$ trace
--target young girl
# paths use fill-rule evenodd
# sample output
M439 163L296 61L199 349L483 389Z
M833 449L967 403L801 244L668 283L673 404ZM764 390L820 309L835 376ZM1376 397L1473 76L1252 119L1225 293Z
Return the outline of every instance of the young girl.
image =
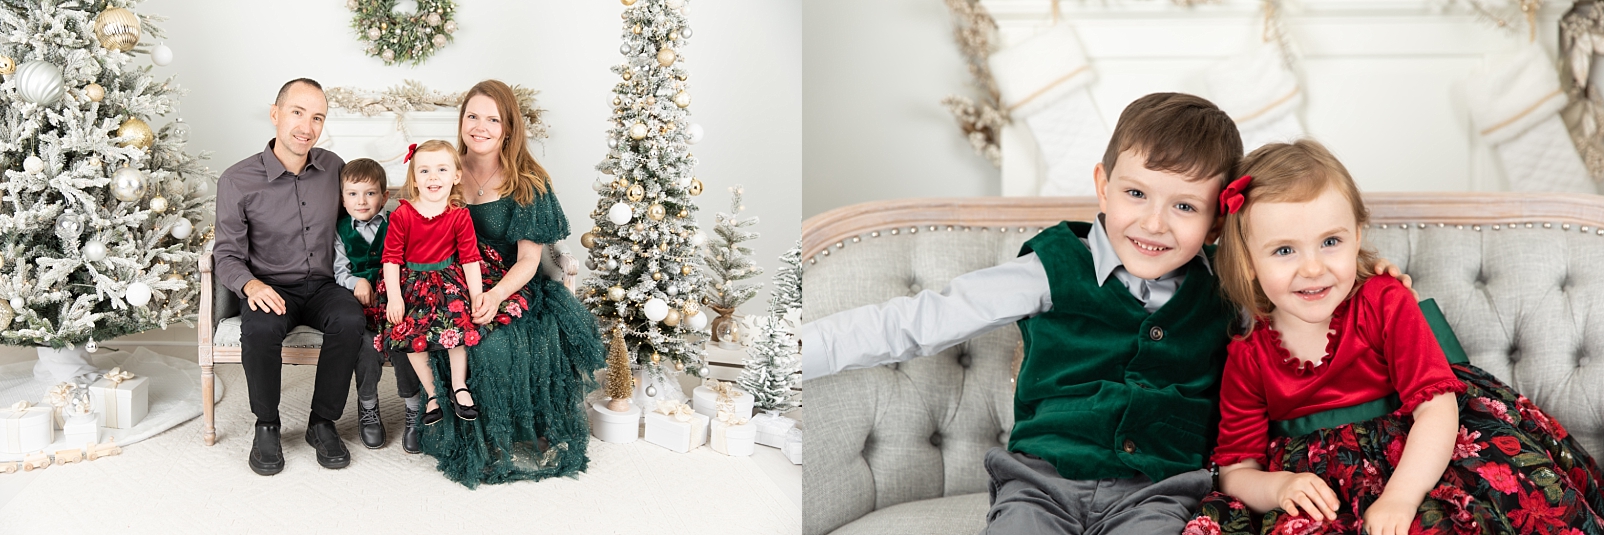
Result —
M1220 195L1225 221L1218 257L1222 289L1254 318L1248 334L1231 342L1220 393L1221 423L1213 462L1219 466L1218 490L1202 502L1202 514L1189 523L1184 533L1364 533L1379 535L1414 533L1604 534L1599 469L1558 424L1527 399L1482 370L1466 364L1450 364L1410 291L1392 276L1371 274L1372 254L1360 248L1368 213L1347 170L1320 144L1308 140L1262 147L1243 159L1243 176Z
M384 333L375 343L391 351L406 353L423 386L429 400L421 419L426 426L443 419L436 389L437 382L428 361L429 350L447 350L453 412L464 421L477 418L479 410L467 385L467 346L475 346L494 324L476 325L472 320L472 305L486 283L494 285L495 279L485 277L471 216L462 205L459 154L449 142L433 139L415 147L408 157L409 166L399 206L391 215L382 258L383 279L376 293L388 323Z

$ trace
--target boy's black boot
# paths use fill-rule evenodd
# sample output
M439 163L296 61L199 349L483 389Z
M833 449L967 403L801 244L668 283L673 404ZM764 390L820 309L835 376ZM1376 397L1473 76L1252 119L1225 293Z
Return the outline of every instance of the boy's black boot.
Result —
M359 434L362 442L368 449L379 449L386 443L386 432L377 405L370 409L361 407L360 401L358 408L359 422Z
M417 409L406 409L405 423L405 427L403 431L402 444L403 451L410 454L417 454L421 452L418 424L419 412Z

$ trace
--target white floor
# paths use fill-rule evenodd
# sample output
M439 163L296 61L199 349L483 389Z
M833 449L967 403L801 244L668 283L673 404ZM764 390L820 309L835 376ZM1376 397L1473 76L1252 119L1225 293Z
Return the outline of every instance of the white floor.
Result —
M802 472L775 449L758 445L752 458L728 458L704 447L683 456L643 441L620 445L590 441L591 468L578 478L484 486L472 492L439 476L428 457L404 454L395 440L401 412L394 396L383 406L392 441L380 450L365 450L355 436L354 398L338 428L353 453L352 466L341 471L318 468L309 446L301 440L306 401L290 390L309 390L311 368L286 367L284 404L286 471L269 479L254 475L245 464L250 435L243 376L236 366L218 368L228 392L218 407L219 443L209 448L202 444L199 418L129 448L120 456L17 474L0 474L0 533L31 533L46 528L59 533L112 528L112 532L251 532L288 527L317 532L402 528L407 533L427 527L523 528L518 531L561 533L800 533ZM7 348L0 352L0 365L34 358L29 350ZM193 356L193 348L156 346L152 351L177 356ZM380 393L395 391L388 375ZM93 511L93 515L65 515L72 510Z

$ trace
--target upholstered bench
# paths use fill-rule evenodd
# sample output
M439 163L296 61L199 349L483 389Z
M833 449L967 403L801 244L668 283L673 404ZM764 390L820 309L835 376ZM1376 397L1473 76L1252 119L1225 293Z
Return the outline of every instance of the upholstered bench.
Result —
M202 293L197 324L198 356L201 372L202 398L204 423L203 438L206 445L213 445L216 439L215 420L215 387L214 364L219 363L239 363L241 358L240 299L213 276L212 242L208 242L199 261ZM282 356L284 364L316 364L322 343L323 333L309 326L298 325L288 333L283 343ZM544 246L539 275L563 282L571 291L575 286L576 262L563 245L559 243Z
M1429 193L1366 195L1373 221L1363 241L1411 275L1422 298L1436 298L1473 363L1510 383L1556 417L1591 452L1604 455L1604 197L1585 195ZM1010 325L936 354L895 365L850 371L809 381L809 427L804 456L804 534L973 534L983 528L989 503L983 457L988 448L1005 445L1012 425L1013 358L1020 334ZM1008 261L1037 230L1064 220L1089 220L1097 211L1094 198L969 198L884 201L842 208L809 219L803 224L804 320L929 289L939 291L955 276Z

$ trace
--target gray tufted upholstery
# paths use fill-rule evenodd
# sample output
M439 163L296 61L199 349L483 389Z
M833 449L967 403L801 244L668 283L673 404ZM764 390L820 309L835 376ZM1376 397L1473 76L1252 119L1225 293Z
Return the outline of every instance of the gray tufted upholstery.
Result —
M1012 362L1019 335L1010 325L935 355L896 365L850 371L810 381L809 431L804 466L805 533L975 533L985 525L987 478L982 461L986 449L1005 444L1012 425ZM1474 363L1515 386L1565 425L1589 451L1604 452L1604 236L1597 233L1597 223L1604 220L1604 201L1588 199L1593 211L1568 218L1530 219L1513 227L1491 216L1479 229L1462 217L1414 218L1424 224L1380 226L1389 216L1429 214L1392 196L1369 196L1376 224L1366 232L1365 242L1413 276L1422 298L1436 297ZM1021 216L1000 233L996 225L973 224L974 213L1020 203L1011 199L939 200L955 214L949 219L917 201L882 202L848 208L889 224L848 229L832 211L804 225L804 241L818 244L804 262L804 320L930 288L938 291L954 276L1013 259L1021 244L1051 220ZM1085 220L1095 213L1095 205L1083 200L1035 201L1065 203L1052 216ZM1512 196L1505 203L1537 202ZM809 234L827 228L835 235ZM1461 209L1460 217L1480 212Z

